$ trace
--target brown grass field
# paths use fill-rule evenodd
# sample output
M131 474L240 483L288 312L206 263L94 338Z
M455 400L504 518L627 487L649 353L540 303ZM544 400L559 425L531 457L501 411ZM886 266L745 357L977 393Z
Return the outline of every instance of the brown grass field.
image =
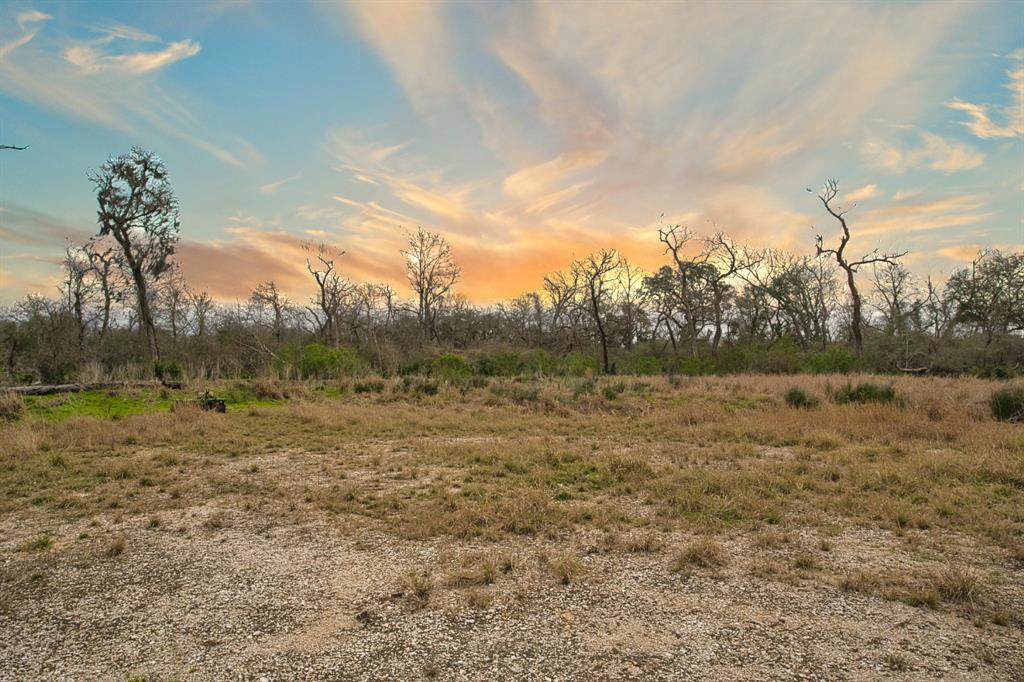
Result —
M259 383L261 395L289 400L217 414L182 405L113 419L75 416L56 421L29 414L0 427L0 680L47 679L172 680L281 679L1024 679L1024 425L993 421L986 402L998 383L967 378L793 377L748 376L721 378L612 378L521 381L490 379L438 385L420 379L335 382L331 398L313 385ZM829 393L852 380L895 386L896 402L835 404ZM783 394L797 386L821 402L810 408L789 408Z

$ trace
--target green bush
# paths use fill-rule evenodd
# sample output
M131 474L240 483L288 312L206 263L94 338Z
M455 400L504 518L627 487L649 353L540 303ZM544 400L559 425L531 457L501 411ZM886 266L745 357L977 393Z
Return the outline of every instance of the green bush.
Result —
M1007 380L1013 377L1015 373L1013 369L1002 365L995 365L986 367L976 368L974 372L975 376L982 379L986 379Z
M812 354L807 361L808 370L815 373L837 373L846 374L858 368L860 363L857 357L844 348L834 347L829 349Z
M1015 422L1024 421L1024 386L1002 388L994 392L990 399L990 408L994 418L1000 421Z
M850 383L836 391L833 397L836 404L859 403L874 403L887 404L897 402L897 397L893 386L882 386L869 382L863 382L854 387Z
M162 361L158 360L153 363L154 374L158 380L165 381L181 381L183 374L182 369L179 363L175 361Z
M813 408L819 404L819 400L802 389L797 387L792 387L785 394L785 401L787 405L793 408Z
M528 374L536 376L553 376L562 373L561 371L559 359L544 349L533 349L522 354L522 360L523 370Z
M586 355L576 352L565 355L564 364L566 369L566 373L573 376L584 376L588 374L598 373L600 369L600 364L596 357Z
M384 381L380 380L368 380L366 381L356 382L353 387L354 393L358 394L369 393L378 393L383 391L385 387Z
M652 375L661 373L662 369L662 363L660 359L653 355L649 355L631 354L624 359L623 363L624 369L624 373L632 375Z
M451 381L468 378L473 374L472 370L468 363L459 355L452 353L444 353L433 360L430 367L430 375L441 380Z
M674 372L689 376L697 376L715 374L715 363L710 357L698 356L696 357L687 357L677 359L673 366Z
M366 365L355 349L347 347L332 348L318 343L314 343L299 347L292 347L285 349L282 356L295 366L304 378L318 378L322 379L356 375L365 371Z
M601 390L604 398L611 401L617 399L626 389L626 384L622 382L618 382L614 384L607 385Z
M479 356L474 363L475 373L485 376L515 376L521 374L524 369L524 362L517 352L500 352L498 353L484 354Z

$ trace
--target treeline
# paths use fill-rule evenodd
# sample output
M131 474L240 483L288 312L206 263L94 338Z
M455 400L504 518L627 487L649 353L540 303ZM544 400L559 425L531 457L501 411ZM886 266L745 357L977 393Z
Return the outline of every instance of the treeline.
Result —
M325 243L306 244L309 300L292 300L271 281L258 285L246 302L224 305L184 281L173 257L179 237L178 205L162 161L152 153L138 148L108 161L90 176L98 199L98 233L85 244L67 247L62 280L58 297L30 295L2 312L0 327L5 383L56 383L72 380L261 376L326 377L374 372L386 374L424 372L443 376L612 373L848 372L979 373L990 377L1020 373L1024 359L1024 254L989 249L940 284L910 272L900 261L905 254L854 249L846 212L837 204L839 185L830 180L817 198L836 225L836 237L819 236L814 254L795 254L740 245L723 232L701 236L682 226L667 226L657 232L667 260L656 272L643 272L615 250L601 250L543 278L539 289L493 306L472 305L457 290L462 271L443 236L418 228L402 251L411 296L404 296L387 284L355 282L344 276L344 252Z

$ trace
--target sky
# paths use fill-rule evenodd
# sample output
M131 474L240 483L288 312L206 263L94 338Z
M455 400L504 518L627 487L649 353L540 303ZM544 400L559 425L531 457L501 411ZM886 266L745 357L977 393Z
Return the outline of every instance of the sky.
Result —
M905 262L916 272L943 278L983 247L1024 249L1024 2L986 3L758 2L493 2L481 3L359 2L6 2L0 5L0 144L31 145L27 151L0 151L0 304L33 292L54 294L64 247L96 233L96 199L87 173L136 144L154 150L165 162L182 209L179 260L190 285L224 301L244 300L256 283L272 279L299 299L312 293L302 243L322 240L347 251L338 266L351 279L390 283L407 293L400 250L405 232L420 226L444 234L464 272L459 290L474 302L489 303L539 288L542 276L600 248L616 248L648 270L665 261L656 233L661 224L683 224L702 234L720 230L754 246L813 253L815 233L834 236L837 228L813 194L829 178L838 178L857 255L878 248L910 251Z

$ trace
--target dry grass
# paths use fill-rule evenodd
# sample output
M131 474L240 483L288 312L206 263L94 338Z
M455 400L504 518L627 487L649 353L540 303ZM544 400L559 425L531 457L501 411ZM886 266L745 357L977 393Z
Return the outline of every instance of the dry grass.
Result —
M699 568L718 568L728 565L729 559L724 547L718 542L711 539L702 539L693 542L682 548L672 558L672 570L679 572L684 572L694 567Z
M5 447L0 455L0 513L35 507L62 519L118 512L158 518L165 512L203 504L225 512L205 521L208 532L225 527L232 511L263 510L289 523L320 516L335 524L371 526L411 540L440 537L491 540L520 535L555 539L576 528L592 528L617 535L620 549L640 553L657 552L666 533L753 531L756 549L769 552L785 544L788 530L823 522L872 526L899 533L949 530L1000 546L1020 557L1024 523L1018 511L1024 479L1024 429L992 420L986 404L995 384L977 379L899 378L874 381L893 385L903 405L838 405L828 400L806 411L786 408L783 395L793 387L821 397L847 382L871 381L872 377L744 376L717 378L644 378L642 390L631 390L629 380L594 379L590 390L579 392L580 380L442 384L435 396L407 389L401 380L373 381L374 389L327 399L317 386L266 382L255 389L263 396L297 395L284 405L239 410L220 415L194 409L140 414L113 420L82 416L56 422L26 417L0 426Z

